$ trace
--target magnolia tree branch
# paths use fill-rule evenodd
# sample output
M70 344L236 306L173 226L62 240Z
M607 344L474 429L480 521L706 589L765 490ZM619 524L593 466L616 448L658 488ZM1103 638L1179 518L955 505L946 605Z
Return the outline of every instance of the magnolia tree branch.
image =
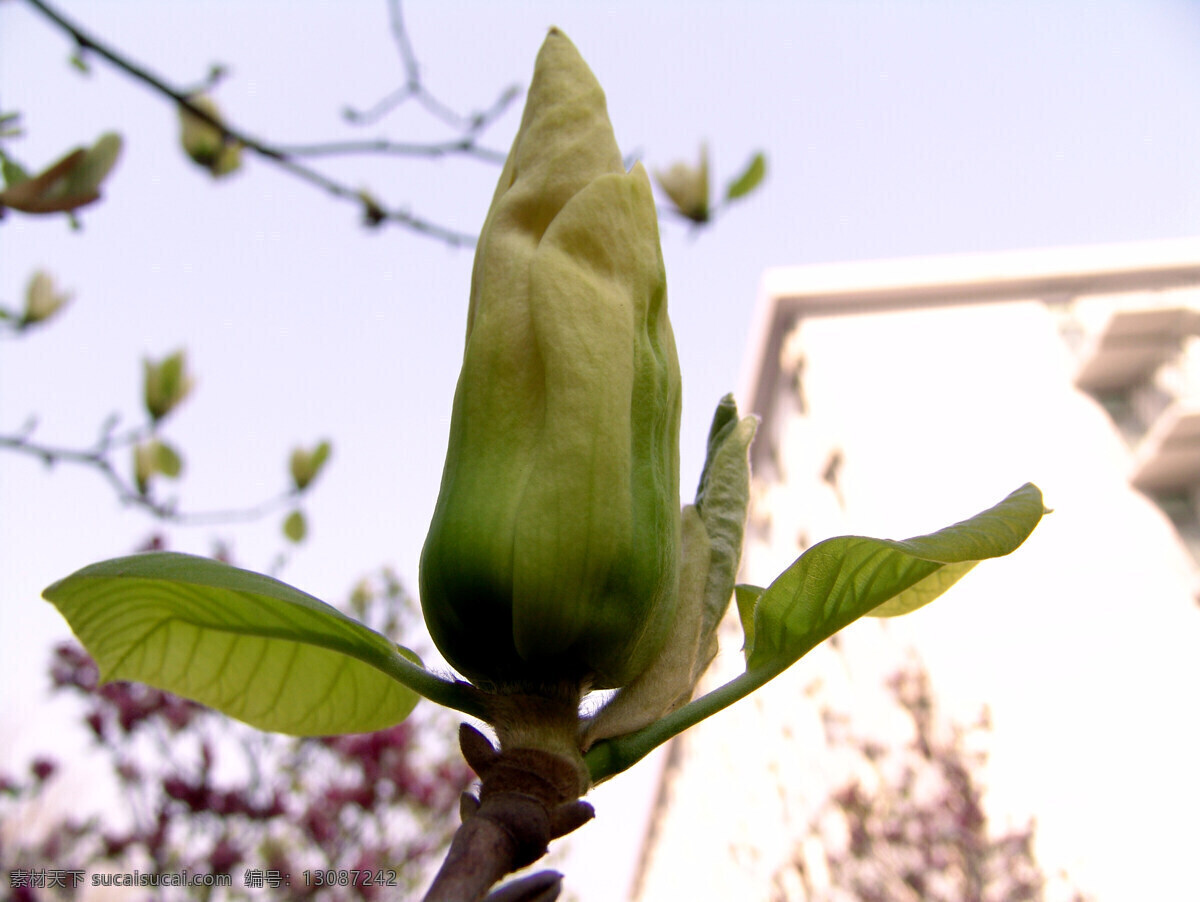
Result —
M249 507L234 509L188 512L179 510L175 502L158 500L148 492L139 491L133 482L122 476L112 459L117 452L131 449L141 441L153 438L154 433L149 424L114 435L116 420L114 416L106 421L95 444L87 448L63 448L37 442L31 438L35 426L32 422L18 432L0 435L0 448L36 458L49 467L62 463L82 466L95 470L110 484L121 503L138 507L162 521L187 526L215 525L256 520L295 501L302 493L300 489L292 488Z
M461 132L470 139L481 132L503 113L520 92L516 84L504 89L491 107L465 116L456 112L440 101L424 87L420 77L420 68L404 25L401 0L389 0L389 15L392 34L404 72L404 83L364 113L348 108L345 113L348 121L358 124L368 124L377 121L408 100L416 100L426 111L449 127ZM504 153L496 153L494 159L502 163L505 157ZM493 152L487 151L489 157Z
M474 245L475 236L439 224L399 208L387 208L365 192L338 181L301 162L297 158L356 153L394 154L419 157L439 157L454 154L500 163L505 155L476 144L478 134L499 116L519 93L515 87L507 88L490 108L463 118L432 96L419 80L419 69L403 26L399 0L391 0L392 29L404 63L406 81L404 86L366 114L347 112L349 122L371 122L413 97L432 115L464 133L460 138L427 144L384 141L314 143L292 147L270 144L226 123L195 102L196 93L172 85L74 23L43 0L25 0L32 7L70 36L81 52L93 53L172 102L182 110L219 131L223 142L241 145L261 158L306 183L361 208L366 223L375 227L389 222L455 247Z
M435 158L451 155L468 155L490 162L503 163L506 154L476 144L473 138L467 137L436 143L416 143L396 142L385 139L371 139L356 141L333 141L309 144L277 145L275 149L288 157L306 157L339 156L358 154L389 154Z
M546 853L550 841L575 830L595 816L591 805L578 799L586 787L581 785L576 765L546 751L527 748L497 750L481 732L465 724L460 727L460 744L464 758L480 778L479 797L464 793L460 807L462 821L443 863L423 902L533 902L550 902L558 897L562 876L552 871L541 872L511 883L488 896L489 889L507 874L534 863Z

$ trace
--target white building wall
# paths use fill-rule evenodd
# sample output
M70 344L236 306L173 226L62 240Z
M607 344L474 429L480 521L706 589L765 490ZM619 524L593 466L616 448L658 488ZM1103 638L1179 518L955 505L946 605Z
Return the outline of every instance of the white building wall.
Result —
M985 703L991 711L990 760L984 775L989 815L998 828L1037 819L1037 855L1047 875L1064 871L1098 901L1194 897L1200 799L1200 704L1200 611L1194 599L1195 565L1170 522L1154 503L1128 486L1132 454L1103 408L1071 385L1078 365L1060 336L1061 312L1034 296L1024 300L857 315L803 316L772 342L771 311L756 350L775 348L777 373L763 384L764 357L754 371L758 409L769 409L756 458L755 502L743 580L765 586L805 545L845 532L898 539L933 531L988 507L1028 480L1038 483L1054 511L1014 556L982 564L936 603L903 619L859 621L842 634L839 650L822 646L756 694L677 739L635 898L642 901L802 898L782 875L818 805L849 774L851 759L827 753L819 715L823 704L852 712L867 727L902 739L903 727L880 685L912 645L919 650L946 713L970 722ZM970 270L1000 282L1011 267L1083 272L1104 270L1121 252L1101 250L1052 253L844 268L846 282L959 279ZM742 668L736 624L724 641L713 682L726 680ZM1174 284L1167 295L1160 284L1154 294L1167 305L1196 299ZM834 483L825 480L833 455L842 456ZM1130 259L1154 259L1155 248L1134 248ZM825 267L809 280L838 287Z

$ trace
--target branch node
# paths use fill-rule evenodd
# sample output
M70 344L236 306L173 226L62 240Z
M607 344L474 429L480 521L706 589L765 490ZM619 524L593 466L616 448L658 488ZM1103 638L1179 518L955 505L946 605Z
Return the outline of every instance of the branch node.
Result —
M523 747L497 749L480 731L464 723L460 728L460 744L465 759L480 778L479 801L467 793L459 800L464 822L457 831L446 858L427 895L426 902L473 902L484 899L489 889L505 875L539 860L546 852L551 841L572 831L595 816L591 805L578 799L588 784L581 776L579 762L547 750ZM499 895L499 902L549 902L557 897L561 878L538 875L539 881L514 884L513 895Z

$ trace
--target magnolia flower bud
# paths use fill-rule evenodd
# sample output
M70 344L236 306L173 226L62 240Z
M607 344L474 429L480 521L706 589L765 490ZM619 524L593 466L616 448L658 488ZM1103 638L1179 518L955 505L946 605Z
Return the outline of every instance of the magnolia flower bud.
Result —
M184 107L180 107L180 139L183 149L194 162L207 169L215 179L240 169L242 146L239 142L227 139L217 127L195 115ZM206 95L198 95L190 98L192 105L212 117L215 121L223 122L219 109L214 101Z
M188 371L184 352L179 350L156 364L148 359L143 361L144 371L144 404L152 419L157 422L167 415L187 397L193 387L193 380Z
M149 493L150 481L155 475L162 475L172 479L178 477L182 471L183 461L178 451L167 443L155 438L135 446L133 450L133 466L135 483L140 494L145 495Z
M26 291L26 300L23 321L27 326L42 322L53 316L67 304L71 297L69 292L57 290L52 275L39 269L32 277Z
M304 491L314 480L328 460L332 448L328 441L322 441L311 451L301 448L294 449L290 457L289 463L293 484L297 491Z
M698 224L707 223L711 214L709 203L709 171L707 145L701 145L699 164L695 166L680 162L673 164L668 170L655 172L655 178L676 209L681 215Z
M539 53L525 111L479 239L474 267L463 365L455 396L442 486L420 565L424 616L437 646L453 666L476 683L533 690L571 682L600 688L624 686L644 670L662 647L674 615L679 545L678 435L681 379L666 304L665 277L650 181L640 165L625 173L599 84L565 34L552 29Z

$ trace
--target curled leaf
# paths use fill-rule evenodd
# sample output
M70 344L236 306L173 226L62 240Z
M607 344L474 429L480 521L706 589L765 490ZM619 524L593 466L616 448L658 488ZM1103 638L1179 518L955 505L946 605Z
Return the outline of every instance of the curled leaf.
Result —
M73 211L96 201L100 196L100 187L114 166L121 150L122 142L120 136L114 133L106 133L90 148L76 148L43 171L30 178L17 163L5 158L4 164L5 190L0 193L0 208L9 207L30 214L44 214Z
M726 190L725 200L728 202L742 198L754 191L762 182L766 173L766 161L763 153L758 151L741 174L731 181Z
M92 196L99 197L101 185L114 167L122 148L122 139L117 133L106 133L99 138L95 145L87 149L80 164L73 169L62 189L62 193L67 196Z
M711 563L706 581L703 614L701 651L695 663L693 681L697 681L717 653L716 630L729 605L740 564L750 493L749 447L757 430L758 420L753 416L739 418L733 395L726 395L719 404L710 429L708 453L696 495L696 506L700 513L712 547Z
M735 587L735 596L739 620L742 626L744 635L743 652L748 661L752 655L754 648L755 630L754 611L765 589L764 588L747 584L740 584Z

